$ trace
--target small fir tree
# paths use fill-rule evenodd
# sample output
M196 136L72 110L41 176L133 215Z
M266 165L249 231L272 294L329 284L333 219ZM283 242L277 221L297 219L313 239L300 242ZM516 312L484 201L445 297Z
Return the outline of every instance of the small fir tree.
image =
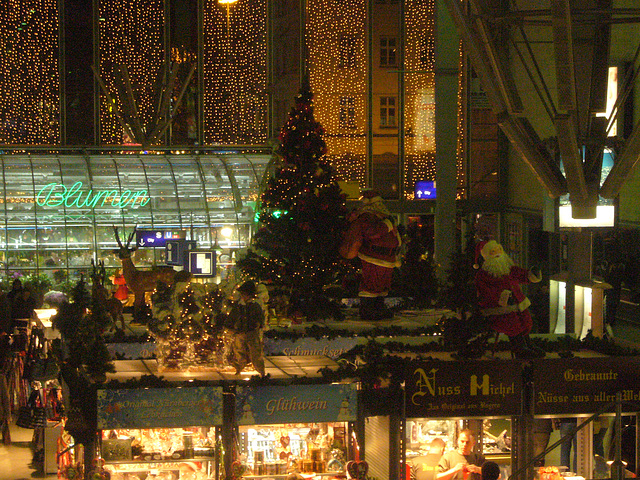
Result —
M429 308L436 301L438 294L438 281L435 275L435 267L430 250L433 250L432 231L425 226L416 222L408 225L403 239L404 251L401 267L398 272L397 284L398 295L411 300L412 305L419 308Z
M259 218L260 226L254 237L248 255L237 263L244 274L276 287L290 295L294 299L300 299L309 307L301 309L310 311L318 306L317 300L325 287L336 282L348 266L340 257L338 250L342 235L346 227L346 198L341 191L332 167L322 160L327 148L322 136L324 132L322 127L313 117L312 93L306 81L295 98L295 105L281 131L279 153L281 161L262 196Z
M83 369L94 381L103 381L106 377L106 373L116 371L106 346L104 335L106 330L111 324L111 319L103 305L89 294L84 279L80 279L73 290L71 302L62 304L57 315L53 319L53 324L61 333L63 341L67 347L66 355L60 359L74 369Z
M459 355L466 358L480 356L484 350L484 335L479 335L488 331L485 319L479 312L476 286L475 281L476 271L474 267L475 261L475 233L472 228L467 235L465 249L462 251L453 253L444 286L439 292L439 304L444 307L456 313L456 317L443 319L440 323L445 344L459 351Z

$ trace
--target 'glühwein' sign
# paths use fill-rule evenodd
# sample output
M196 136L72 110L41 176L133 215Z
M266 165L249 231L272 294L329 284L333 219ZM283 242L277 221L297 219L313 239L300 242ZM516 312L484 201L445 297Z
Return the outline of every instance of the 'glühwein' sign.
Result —
M357 412L357 391L354 384L332 384L328 385L265 386L249 387L238 387L236 391L236 406L237 424L242 425L300 423L342 421L355 421Z
M405 385L406 391L406 414L407 418L430 417L471 417L519 415L521 411L522 371L521 362L503 361L487 361L465 362L463 369L458 362L412 362L406 377Z
M617 392L622 392L622 402L633 402L637 406L623 405L624 411L637 411L640 404L640 357L597 357L593 358L549 359L533 363L534 398L534 414L539 415L593 413L602 408L606 403L615 401Z

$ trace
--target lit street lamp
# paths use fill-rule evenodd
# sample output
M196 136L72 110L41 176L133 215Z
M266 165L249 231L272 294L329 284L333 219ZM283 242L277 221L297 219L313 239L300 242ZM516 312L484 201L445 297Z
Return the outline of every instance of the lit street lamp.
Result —
M226 8L227 31L227 35L229 38L230 30L230 9L231 5L237 3L238 0L218 0L218 3L225 6Z

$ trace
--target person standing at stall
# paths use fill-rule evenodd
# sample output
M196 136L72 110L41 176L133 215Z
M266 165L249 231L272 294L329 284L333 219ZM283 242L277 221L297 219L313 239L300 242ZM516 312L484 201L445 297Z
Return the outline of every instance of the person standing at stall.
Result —
M256 302L257 287L253 281L246 281L236 289L240 295L240 300L231 307L228 320L228 329L232 331L234 336L232 345L233 355L232 365L236 368L236 375L240 374L243 369L248 363L252 363L256 371L263 377L265 376L265 369L263 347L261 335L261 331L264 325L264 313L261 306Z
M436 480L436 470L439 462L444 452L446 444L442 438L436 437L430 443L428 452L426 455L413 458L410 463L411 471L411 480Z
M482 480L497 480L501 477L501 473L500 468L498 464L492 461L487 461L482 464L481 470Z
M483 456L474 452L475 438L473 432L468 429L464 429L459 433L457 441L457 449L449 451L443 455L438 464L436 480L481 480L481 467L485 460Z
M32 289L30 285L23 286L18 294L17 293L13 299L11 309L12 317L14 326L27 326L19 324L21 321L31 319L34 313L36 306L36 300L32 293Z

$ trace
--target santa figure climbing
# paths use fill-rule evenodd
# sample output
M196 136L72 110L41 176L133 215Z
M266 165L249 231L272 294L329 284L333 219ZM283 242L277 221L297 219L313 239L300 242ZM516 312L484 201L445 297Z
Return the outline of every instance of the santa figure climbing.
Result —
M379 194L373 190L364 190L360 198L361 204L350 216L350 225L343 239L340 249L340 253L344 258L351 259L357 257L361 260L362 272L359 289L360 305L359 313L362 320L376 321L391 318L393 314L385 307L384 299L388 294L391 284L393 269L400 266L399 254L401 241L397 228L390 213L384 204Z
M528 309L531 303L522 291L521 284L536 283L541 280L540 268L534 267L528 270L515 265L511 258L505 253L501 245L494 240L486 242L480 242L476 247L476 261L475 268L480 268L476 275L476 285L478 293L478 302L482 315L487 318L492 329L508 336L512 345L512 350L516 358L534 358L544 356L544 351L531 343L529 335L532 325L532 319ZM477 266L480 255L484 260L482 267Z

